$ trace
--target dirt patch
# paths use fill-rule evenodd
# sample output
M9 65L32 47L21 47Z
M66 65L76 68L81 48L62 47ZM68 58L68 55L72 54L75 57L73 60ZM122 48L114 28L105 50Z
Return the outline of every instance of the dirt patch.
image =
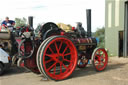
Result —
M110 58L109 59L109 63L106 69L102 72L96 72L94 68L93 68L91 64L86 67L87 68L82 69L76 68L77 69L73 72L72 76L65 80L59 81L55 82L57 81L48 80L50 81L44 81L42 75L38 75L33 73L28 70L22 68L12 67L10 70L6 71L4 75L0 77L0 85L128 85L128 58L122 58L112 57Z

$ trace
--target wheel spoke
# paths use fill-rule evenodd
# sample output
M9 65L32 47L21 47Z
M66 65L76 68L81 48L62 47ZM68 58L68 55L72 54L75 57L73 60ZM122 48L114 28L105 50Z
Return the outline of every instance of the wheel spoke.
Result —
M101 58L104 59L106 58L102 56L105 54L103 54L102 53Z
M98 69L99 67L98 66L100 65L100 61L96 66Z
M50 59L45 62L46 64L54 60L52 59Z
M63 43L62 40L59 46L59 52L62 46Z
M101 60L101 63L105 64L106 63Z
M67 69L67 66L63 64L64 68Z
M54 53L50 46L49 45L49 49L52 53L53 54Z
M56 50L59 55L59 50L55 41L54 45L55 43Z
M56 72L56 64L54 67L54 73L53 73L55 76Z
M46 54L44 55L52 58L55 57L51 54Z
M98 60L94 60L94 63L99 62Z
M54 64L50 66L47 70L48 71L53 68L56 64L56 61Z
M71 55L71 53L66 53L68 54L64 54L64 56Z
M95 57L99 58L101 57L97 54L96 53Z
M66 46L62 54L64 54L68 47L69 46Z
M64 59L64 61L71 62L70 60Z
M62 64L60 64L60 73L62 73Z
M96 53L100 54L100 50Z
M98 57L96 58L98 59L94 59L96 63L97 60L99 63L99 56L94 56L96 57L94 58Z

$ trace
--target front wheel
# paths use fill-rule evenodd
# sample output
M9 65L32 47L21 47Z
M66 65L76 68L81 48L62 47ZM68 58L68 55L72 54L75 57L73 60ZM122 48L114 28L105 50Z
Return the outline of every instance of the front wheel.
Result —
M92 63L93 65L97 72L98 71L103 71L106 67L108 63L108 55L105 49L103 48L98 48L96 49L95 49L92 55Z

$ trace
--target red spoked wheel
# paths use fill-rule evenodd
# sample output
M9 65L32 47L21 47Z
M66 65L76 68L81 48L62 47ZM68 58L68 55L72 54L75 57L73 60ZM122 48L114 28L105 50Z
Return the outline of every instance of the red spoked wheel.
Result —
M107 65L108 61L108 55L105 49L103 48L98 48L96 49L95 49L92 55L92 63L96 70L97 71L101 71L105 69Z
M77 64L77 52L76 48L72 42L72 41L65 37L61 36L58 36L50 38L48 41L46 41L42 48L41 53L40 63L41 69L45 76L48 78L55 80L61 80L65 79L71 75L75 68Z
M81 55L80 58L79 60L78 58L78 65L76 65L80 68L83 68L87 66L89 59L87 59L85 55Z
M36 63L39 70L42 75L44 75L41 69L40 64L41 52L43 46L46 42L46 41L50 39L52 37L48 37L50 38L45 39L41 44L38 49L36 56ZM55 37L55 36L54 35L54 37Z

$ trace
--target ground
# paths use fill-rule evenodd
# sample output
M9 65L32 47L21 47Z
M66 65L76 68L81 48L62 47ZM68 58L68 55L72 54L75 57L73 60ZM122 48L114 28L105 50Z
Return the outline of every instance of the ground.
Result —
M33 74L35 73L29 72L29 71L22 68L12 67L10 70L6 71L4 75L0 77L0 85L128 85L128 58L123 58L111 57L113 58L109 58L109 63L105 71L101 72L96 72L92 66L93 65L88 65L86 68L82 69L76 68L76 69L73 73L71 77L65 80L59 81L54 81L50 80L46 81L43 80L41 75Z

